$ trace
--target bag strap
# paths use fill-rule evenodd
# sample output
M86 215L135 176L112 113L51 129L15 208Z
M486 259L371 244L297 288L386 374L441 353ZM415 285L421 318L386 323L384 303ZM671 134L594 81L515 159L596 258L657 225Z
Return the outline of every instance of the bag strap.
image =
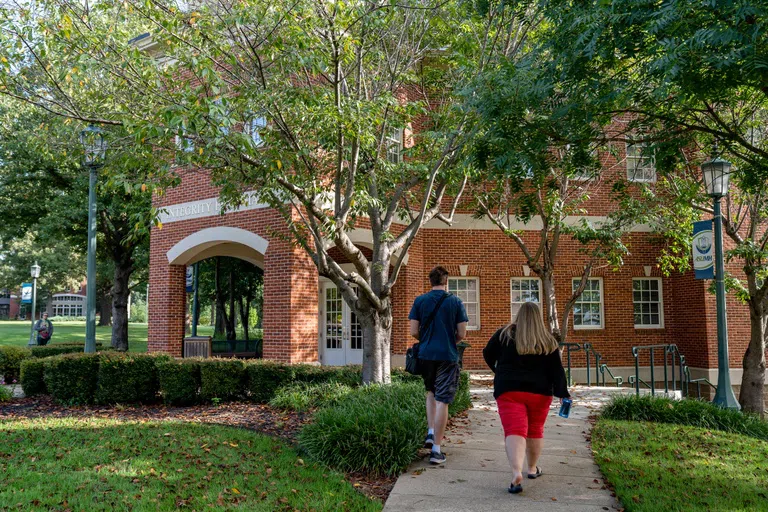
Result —
M443 302L450 294L446 292L441 296L436 305L423 325L424 326L419 328L421 333L426 333L430 326L437 312L441 306ZM420 339L419 342L424 341Z

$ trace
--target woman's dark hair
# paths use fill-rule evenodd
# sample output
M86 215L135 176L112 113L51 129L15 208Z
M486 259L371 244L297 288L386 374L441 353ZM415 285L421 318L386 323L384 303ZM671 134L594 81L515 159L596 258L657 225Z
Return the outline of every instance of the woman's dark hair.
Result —
M437 266L431 270L429 274L429 278L431 286L439 286L447 284L447 279L449 275L448 271L442 266Z

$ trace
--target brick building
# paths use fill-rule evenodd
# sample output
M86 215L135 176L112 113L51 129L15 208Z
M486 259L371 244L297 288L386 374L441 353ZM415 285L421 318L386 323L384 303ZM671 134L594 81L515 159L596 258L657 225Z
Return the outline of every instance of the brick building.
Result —
M307 253L285 241L286 228L278 213L261 204L252 195L241 209L221 214L217 191L206 172L185 170L180 185L158 198L155 205L163 209L162 227L151 230L149 311L149 349L181 356L186 306L185 267L212 256L234 256L253 263L264 270L264 358L296 363L303 362L336 365L362 362L362 335L353 315L331 283L320 276ZM642 225L635 227L626 239L630 252L621 269L595 268L587 288L570 319L568 341L591 344L615 374L627 379L634 371L633 346L676 343L692 370L692 378L705 377L717 382L717 336L714 296L707 292L708 281L695 281L692 272L664 277L656 266L660 248L658 238ZM528 268L518 247L489 221L475 218L467 211L458 215L453 227L433 221L424 228L409 251L407 262L393 291L394 319L392 334L393 365L402 364L406 348L410 345L407 317L413 298L429 289L427 275L432 266L443 265L451 271L450 289L464 300L470 319L465 368L486 369L480 352L493 332L510 320L521 300L541 300L540 282ZM741 361L749 340L748 309L730 293L727 302L730 339L730 364L734 386L741 382ZM560 309L585 264L578 243L567 239L562 243L560 263L556 273L556 288ZM637 181L655 181L655 171L634 157L631 148L604 155L603 164ZM587 205L589 217L597 220L608 213L612 206L607 192L594 194ZM351 239L362 248L371 247L370 232L357 228ZM522 231L525 238L536 238L536 224L511 226ZM583 353L575 353L574 367L585 367ZM584 379L584 371L574 370L574 379ZM730 272L742 273L736 261ZM650 362L640 359L646 373Z

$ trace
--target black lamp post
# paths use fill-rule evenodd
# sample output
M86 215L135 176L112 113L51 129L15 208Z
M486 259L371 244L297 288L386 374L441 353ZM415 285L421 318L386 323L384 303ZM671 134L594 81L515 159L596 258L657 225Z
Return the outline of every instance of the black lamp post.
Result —
M28 344L29 346L33 346L37 345L37 337L34 330L35 319L36 309L36 282L40 275L41 268L36 261L31 268L30 274L33 279L32 300L31 328L30 338Z
M96 309L96 219L97 212L96 193L96 184L98 169L103 166L107 145L103 131L97 127L90 125L80 133L80 139L84 152L83 163L89 170L88 228L87 265L86 301L86 328L85 353L96 352L96 343L95 339L96 325L95 321Z
M716 287L718 354L718 384L713 403L721 407L731 409L741 409L734 393L731 385L729 369L728 340L724 276L725 272L724 266L721 203L722 198L728 194L729 181L732 163L717 157L713 157L713 159L702 164L702 171L707 192L714 200L715 258L716 267L715 271Z

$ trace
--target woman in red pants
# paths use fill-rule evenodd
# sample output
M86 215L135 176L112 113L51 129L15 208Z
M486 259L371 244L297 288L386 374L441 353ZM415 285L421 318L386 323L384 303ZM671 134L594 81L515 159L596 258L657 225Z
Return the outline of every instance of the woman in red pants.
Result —
M533 480L543 474L537 463L542 450L544 425L554 395L562 399L570 396L557 342L544 326L539 308L536 304L528 302L522 305L514 322L500 329L492 336L483 352L485 360L494 374L494 392L504 431L506 451L513 473L513 480L508 490L514 494L522 492L523 468L524 458L527 458L527 477Z

